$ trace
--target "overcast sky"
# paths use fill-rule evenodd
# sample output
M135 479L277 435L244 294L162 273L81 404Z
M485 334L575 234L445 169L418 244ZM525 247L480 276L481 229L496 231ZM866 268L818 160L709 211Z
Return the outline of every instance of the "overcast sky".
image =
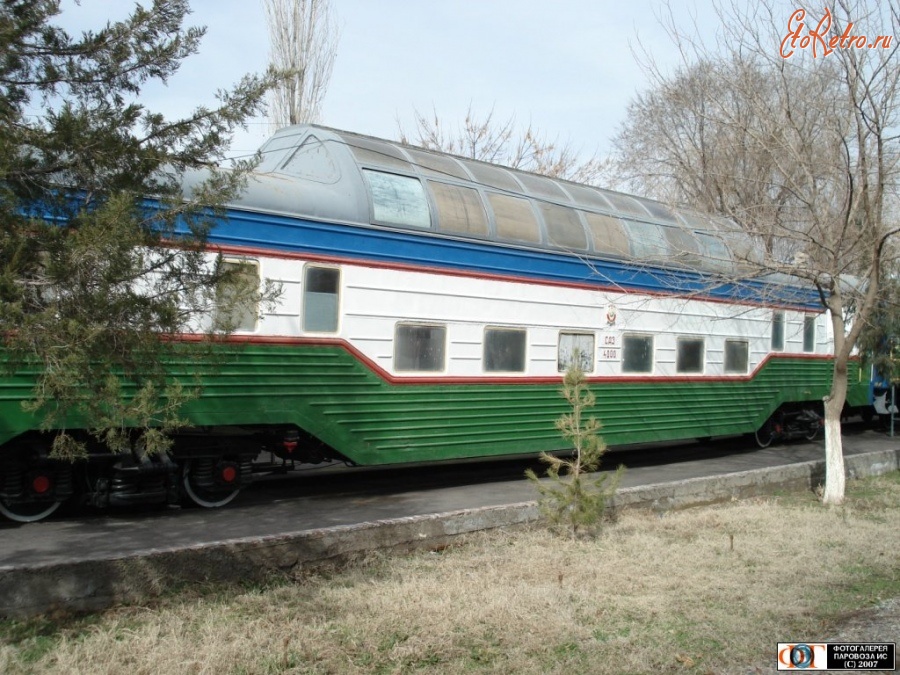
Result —
M414 109L429 113L434 109L446 120L461 121L469 105L481 115L493 108L500 119L513 115L523 124L531 123L548 137L570 142L585 153L607 152L610 140L624 117L627 103L647 83L632 51L639 38L661 63L676 63L673 49L655 18L665 6L655 0L331 0L341 29L337 60L324 105L322 124L381 137L397 137L398 121L410 131ZM212 104L215 89L229 87L245 73L262 71L267 63L268 40L261 0L192 0L191 24L208 26L199 54L189 59L168 87L147 90L145 105L171 115L182 115L201 104ZM121 18L135 3L122 0L66 0L60 22L69 29L97 27L110 18ZM715 33L717 25L707 0L674 1L680 22L687 26L694 16L706 32ZM234 150L252 152L268 136L268 126L261 118L236 140Z

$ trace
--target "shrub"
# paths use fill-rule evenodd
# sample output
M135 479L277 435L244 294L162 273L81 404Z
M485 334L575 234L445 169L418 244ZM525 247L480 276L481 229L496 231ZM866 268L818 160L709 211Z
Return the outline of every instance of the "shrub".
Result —
M539 508L552 528L570 533L575 537L584 534L594 534L602 523L625 468L620 466L614 474L596 473L608 448L599 433L602 425L594 416L586 414L596 403L595 396L586 383L584 373L576 364L565 373L561 394L569 404L570 410L556 420L556 427L564 438L573 444L573 453L568 456L558 456L546 453L541 453L541 460L548 465L546 473L550 480L542 481L533 470L529 469L525 473L535 484L540 494L538 501Z

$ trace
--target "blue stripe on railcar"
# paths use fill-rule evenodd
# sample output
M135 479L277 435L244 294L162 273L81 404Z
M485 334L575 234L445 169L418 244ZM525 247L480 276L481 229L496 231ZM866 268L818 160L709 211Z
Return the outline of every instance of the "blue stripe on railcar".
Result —
M362 262L367 261L538 280L559 283L590 285L618 290L639 291L732 301L743 301L776 305L791 305L813 310L822 310L818 294L812 289L772 285L759 281L727 282L708 273L629 264L625 262L581 257L566 252L538 251L486 242L460 240L417 231L394 230L380 227L326 222L233 209L228 209L228 220L220 222L211 232L209 242L214 245L247 247L331 257Z

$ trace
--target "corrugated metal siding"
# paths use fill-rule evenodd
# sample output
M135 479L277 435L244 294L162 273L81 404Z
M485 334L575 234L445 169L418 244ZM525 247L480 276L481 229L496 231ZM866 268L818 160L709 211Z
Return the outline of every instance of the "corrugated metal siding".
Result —
M297 424L359 464L382 464L536 452L565 448L553 423L567 408L556 384L393 384L381 379L340 346L291 346L250 344L221 348L219 369L200 361L203 396L188 405L184 413L191 425ZM830 386L832 364L827 360L779 357L769 360L752 380L676 382L650 380L645 382L599 383L593 387L598 399L593 413L603 424L602 436L611 445L753 432L782 402L820 400ZM22 411L21 401L28 398L33 380L27 374L0 380L0 444L37 425L33 418ZM197 373L198 361L187 357L173 364L173 374L189 379ZM853 363L849 401L864 400L867 384L859 383Z
M252 345L233 353L231 364L206 387L203 399L191 405L190 416L195 424L295 423L325 441L350 459L363 465L535 452L566 447L554 427L554 420L567 409L556 384L392 384L379 378L339 346L279 347ZM656 381L595 384L597 403L594 413L604 424L603 437L611 445L753 432L782 402L819 400L827 393L832 372L829 360L772 358L751 380L674 382Z

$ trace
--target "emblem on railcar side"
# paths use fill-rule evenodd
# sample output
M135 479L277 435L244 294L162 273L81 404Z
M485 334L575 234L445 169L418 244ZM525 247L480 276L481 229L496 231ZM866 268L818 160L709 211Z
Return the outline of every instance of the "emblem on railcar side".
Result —
M617 311L615 305L609 304L606 314L607 325L611 326L615 325L617 317Z

